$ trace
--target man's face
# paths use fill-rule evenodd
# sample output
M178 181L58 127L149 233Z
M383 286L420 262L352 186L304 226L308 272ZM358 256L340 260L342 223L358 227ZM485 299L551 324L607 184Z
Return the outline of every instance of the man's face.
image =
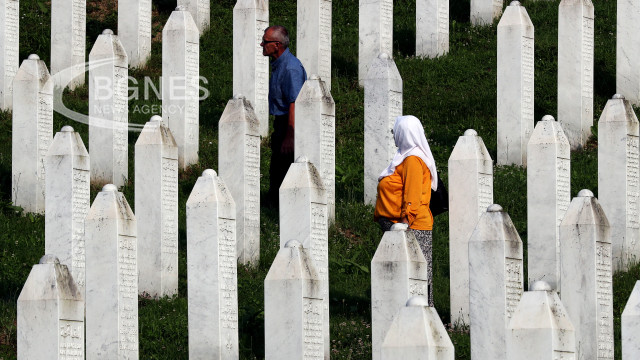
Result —
M278 49L281 44L277 39L276 41L272 31L267 30L263 36L262 40L261 45L263 49L263 56L267 56L274 57L278 53Z

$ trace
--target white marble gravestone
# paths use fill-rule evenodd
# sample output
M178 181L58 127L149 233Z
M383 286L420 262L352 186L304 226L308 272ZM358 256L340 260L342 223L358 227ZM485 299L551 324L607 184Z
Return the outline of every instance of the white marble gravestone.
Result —
M317 271L308 253L297 240L290 240L278 252L264 281L265 360L288 359L329 359L329 354L324 352L323 319L323 303L321 291L322 287Z
M265 29L269 26L269 17L268 0L238 0L233 10L233 94L243 94L250 102L260 123L259 134L266 137L269 131L269 113L268 102L269 80L269 57L263 55L261 44Z
M637 36L640 29L640 3L632 0L621 0L617 2L616 64L616 92L623 95L633 104L637 106L640 105L640 37Z
M575 359L576 344L575 337L575 331L566 310L557 294L548 283L541 281L532 282L530 291L524 292L521 299L514 312L507 329L506 341L507 347L507 360L552 360Z
M0 75L0 105L0 110L8 110L12 108L12 90L13 80L19 68L19 0L0 0L0 50Z
M84 298L66 265L60 264L58 258L52 255L45 255L40 260L39 264L34 265L18 298L17 305L17 359L24 360L35 359L84 360Z
M360 86L364 86L364 79L368 75L371 62L381 53L393 54L393 0L359 0L359 35L358 76Z
M97 39L89 55L89 149L91 156L91 183L99 185L111 183L119 187L124 185L128 178L128 62L127 54L119 39L112 30L106 29Z
M112 184L106 184L97 195L85 220L86 252L86 321L86 347L87 359L139 359L138 304L137 229L135 216L123 194Z
M381 360L454 360L454 347L444 326L435 308L429 306L427 297L422 296L413 296L407 302L405 307L401 307L393 320L382 345Z
M529 226L527 239L528 259L528 277L529 283L539 280L546 281L555 291L560 292L560 261L559 226L571 201L570 186L570 144L563 130L563 126L548 114L538 122L528 143L527 158L527 217Z
M315 165L320 174L324 187L327 192L328 214L330 223L334 221L335 215L335 103L323 80L316 75L311 75L304 84L295 102L295 135L294 154L295 158L302 156L307 157L309 161Z
M378 177L382 171L386 168L393 158L397 150L392 132L397 117L402 115L403 101L403 82L395 63L391 57L385 53L381 53L372 62L367 75L364 79L364 165L365 172L364 179L364 196L366 204L375 204L377 195Z
M526 165L526 158L527 144L534 127L534 27L524 7L517 1L512 1L505 11L498 25L497 34L498 49L497 54L497 165Z
M470 19L472 24L476 26L489 25L502 14L503 4L503 0L470 0Z
M86 29L86 0L51 0L51 73L55 80L55 86L63 88L68 87L72 90L77 87L85 84Z
M372 359L377 360L382 358L382 345L387 332L399 310L405 306L408 298L417 295L428 297L429 293L428 274L428 265L413 232L409 230L406 224L394 224L390 231L385 232L371 262L372 343Z
M237 259L236 252L236 205L224 181L211 169L206 169L197 181L186 203L187 231L187 272L188 294L189 357L193 359L213 358L218 359L239 359L238 321Z
M151 54L152 24L152 0L128 0L124 1L118 1L118 32L120 40L128 55L129 65L133 68L137 68L144 67Z
M85 277L85 231L84 227L85 219L90 207L90 164L89 155L79 134L70 126L65 126L56 135L49 148L45 161L46 176L45 217L45 253L54 255L59 258L61 263L67 266L84 297Z
M240 95L236 95L233 99L228 102L218 124L218 163L220 177L225 181L236 205L236 232L238 261L242 264L255 266L259 264L260 252L260 137L259 129L260 123L249 100Z
M486 148L482 139L475 130L470 129L465 131L464 136L459 137L448 161L448 188L457 190L449 192L449 227L450 291L450 298L451 320L453 324L469 325L469 240L479 219L486 211L487 207L493 203L493 162Z
M601 205L607 215L611 229L611 239L613 255L612 261L614 271L626 269L630 262L640 260L640 252L639 181L640 177L639 168L639 123L630 102L621 95L615 94L607 103L601 115L598 125L598 192Z
M622 314L621 319L622 345L622 360L632 360L640 358L640 281L637 281Z
M178 151L176 143L169 129L163 124L161 116L154 116L145 125L135 145L135 205L138 229L138 249L142 255L138 261L139 276L138 287L139 294L147 294L155 298L166 296L170 297L178 293Z
M332 39L332 0L309 0L305 1L297 1L297 26L296 31L297 49L296 54L298 58L302 63L307 73L312 74L316 74L324 80L325 84L330 91L331 87L331 71Z
M185 10L189 11L199 30L200 34L203 34L209 28L210 24L210 0L177 0L178 7L183 6L185 7Z
M301 156L291 165L280 187L279 194L280 236L280 248L284 247L289 240L297 240L304 246L318 273L319 280L321 284L321 294L323 302L324 345L326 354L330 353L329 322L329 296L328 215L327 196L319 173L314 165L306 157Z
M178 6L169 18L163 30L162 36L162 95L163 121L171 130L179 149L179 165L182 170L198 162L199 136L199 35L198 29L190 13L182 6Z
M25 212L44 213L45 209L45 157L53 137L53 91L54 85L44 62L36 55L32 53L22 64L15 77L13 84L12 141L12 203L23 208Z
M492 204L481 217L469 241L469 267L471 352L471 359L511 360L506 357L506 330L523 292L523 247L522 242L509 216L500 205Z
M433 58L447 54L449 51L449 0L416 0L416 57L422 57Z
M612 275L612 250L608 217L591 191L582 189L571 203L560 226L562 301L575 328L577 349L575 359L614 359L613 302Z
M593 123L594 69L594 7L591 0L562 0L559 7L558 25L558 120L562 125L573 149L579 149L583 147L590 136Z

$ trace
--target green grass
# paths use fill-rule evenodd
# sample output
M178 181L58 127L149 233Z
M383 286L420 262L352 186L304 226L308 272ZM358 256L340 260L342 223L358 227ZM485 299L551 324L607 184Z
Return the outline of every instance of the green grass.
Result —
M358 2L353 0L333 0L332 94L336 103L336 224L330 230L330 284L331 346L333 359L367 359L371 357L370 284L370 261L383 234L372 221L373 208L363 205L363 92L357 80ZM496 25L475 28L469 24L469 0L451 0L451 50L449 55L436 59L415 59L415 0L395 0L394 5L394 58L404 81L404 113L416 115L423 122L442 176L446 180L447 160L459 136L468 128L474 128L483 139L493 159L496 155ZM200 163L179 175L179 256L180 278L178 297L158 300L139 299L140 349L142 359L187 359L186 238L185 202L199 174L206 168L217 168L217 123L232 92L232 0L211 2L213 29L201 37L201 74L210 80L206 86L211 95L200 105ZM2 111L0 120L0 359L16 359L16 300L32 266L44 254L44 217L21 215L11 205L11 114ZM261 261L255 269L240 267L238 271L240 345L242 359L263 358L264 351L263 281L279 247L277 212L264 208L261 212ZM523 1L536 28L535 65L535 118L556 113L557 61L557 1ZM615 91L615 0L596 2L595 43L595 115L597 119L607 100ZM45 0L21 0L20 59L36 53L49 64L50 11ZM495 168L494 198L510 215L526 246L526 169L510 166ZM434 282L436 307L445 324L449 324L449 291L448 218L446 214L436 218L434 236ZM586 150L572 154L572 196L585 187L597 194L597 148L594 141ZM616 328L616 359L620 359L620 315L636 280L640 278L640 265L614 276L614 316ZM270 0L271 23L286 25L290 30L295 50L296 1ZM87 25L88 52L101 29L118 27L114 10L101 18L92 18L91 8L100 4L89 1L90 14ZM129 72L139 80L146 75L156 79L161 73L161 44L154 41L152 57L147 68ZM153 34L160 32L176 1L154 1ZM458 359L470 359L468 329L450 330ZM85 87L64 95L65 105L73 110L86 113L88 91ZM157 100L130 102L130 122L142 124L152 115L133 111L145 105L161 104ZM269 148L262 146L262 192L267 191ZM123 189L130 204L134 204L133 165L130 161L130 182ZM54 131L58 131L67 121L57 113L54 119ZM88 145L87 126L71 123L80 133ZM131 160L137 135L130 132L129 140Z

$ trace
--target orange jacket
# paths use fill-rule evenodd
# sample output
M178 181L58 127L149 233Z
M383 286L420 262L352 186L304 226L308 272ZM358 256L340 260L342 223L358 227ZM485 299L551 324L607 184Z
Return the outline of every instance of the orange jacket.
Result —
M378 192L374 216L375 221L381 217L387 218L393 222L400 222L402 218L406 216L411 229L420 230L433 230L433 217L429 208L431 193L431 177L429 169L423 161L417 156L409 156L399 165L395 169L393 174L382 179L378 185Z

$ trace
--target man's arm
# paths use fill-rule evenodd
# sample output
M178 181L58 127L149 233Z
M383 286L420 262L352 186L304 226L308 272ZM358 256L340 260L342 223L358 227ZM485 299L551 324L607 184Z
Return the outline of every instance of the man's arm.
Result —
M285 138L282 144L281 151L283 153L293 153L294 151L295 122L295 103L293 102L289 104L288 125L286 133Z

